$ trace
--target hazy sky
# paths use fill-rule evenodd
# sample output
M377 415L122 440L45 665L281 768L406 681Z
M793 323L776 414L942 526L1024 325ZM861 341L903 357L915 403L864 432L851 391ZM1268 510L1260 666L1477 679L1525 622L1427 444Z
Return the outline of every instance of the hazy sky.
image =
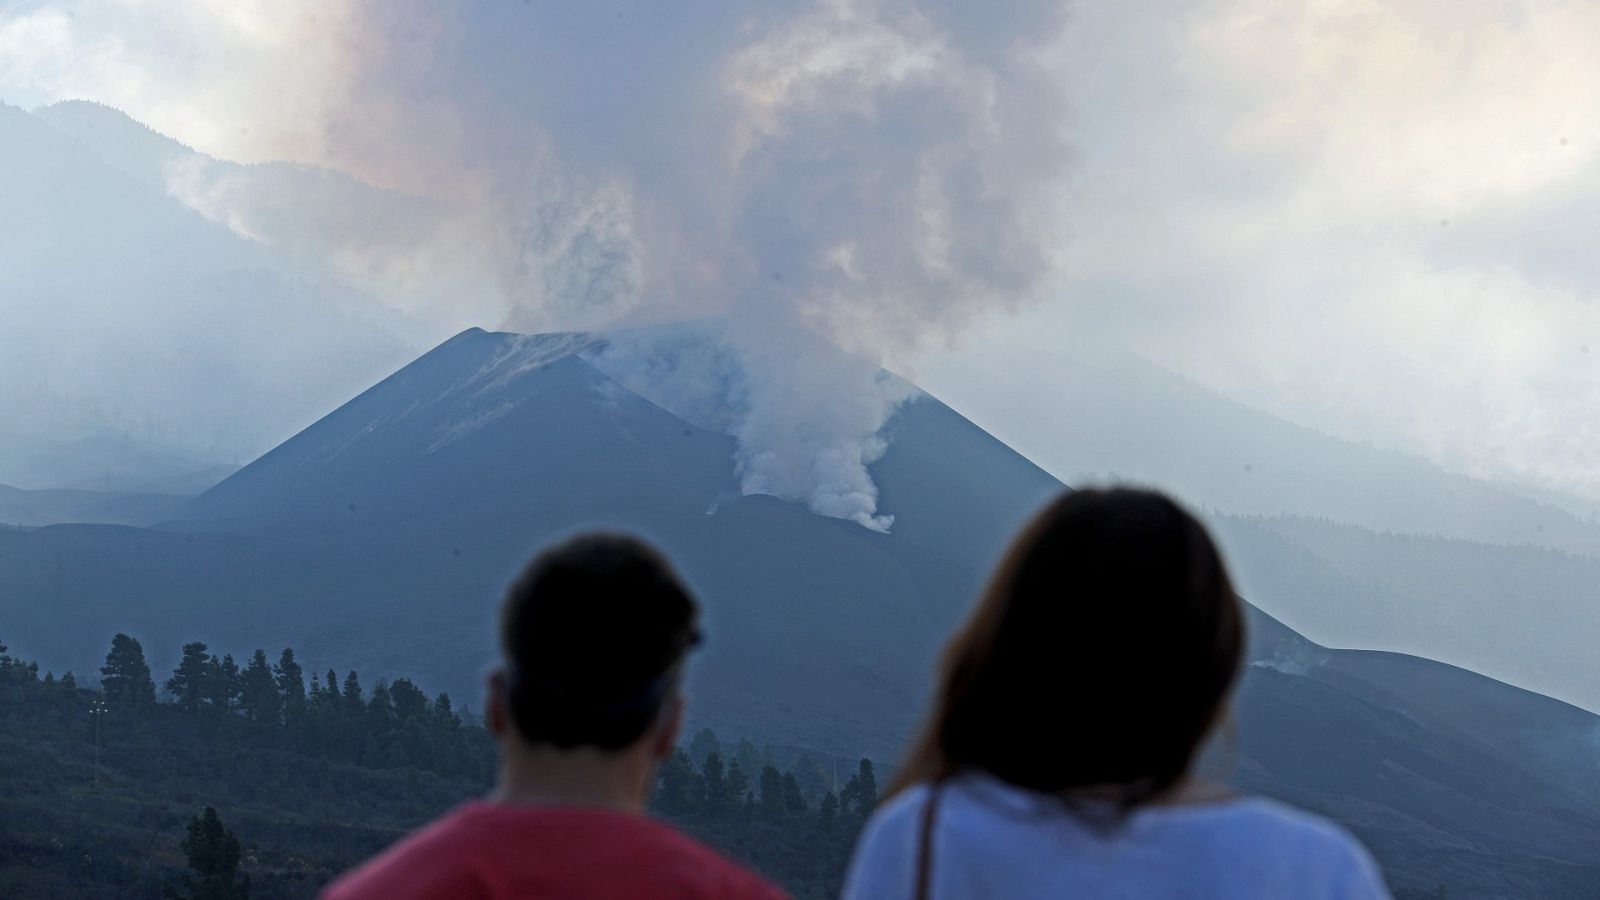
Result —
M363 254L353 277L440 336L466 324L578 325L634 308L645 292L692 311L697 284L735 293L771 283L771 268L793 265L807 286L782 308L867 343L1006 437L1028 435L1065 344L1126 345L1229 395L1327 431L1413 450L1459 471L1599 494L1600 251L1600 4L1584 2L1156 2L1079 4L1060 30L1049 3L1009 3L976 17L961 3L862 2L702 4L690 23L660 20L668 6L592 4L552 40L584 47L558 69L530 69L512 44L477 45L473 28L359 2L0 2L0 99L27 109L69 97L100 100L211 155L244 162L287 159L323 165L445 203L450 228L412 246L461 247L482 227L533 227L507 277L471 268L426 278ZM562 174L523 194L514 220L475 201L524 168ZM785 175L844 186L792 221L773 217L799 200L782 190ZM760 178L716 175L727 153L768 166ZM546 302L574 295L549 272L584 272L581 308ZM644 58L657 77L616 76L607 61ZM503 117L524 97L537 114L538 135ZM491 124L506 140L474 137Z
M1267 3L1084 4L1059 55L1079 158L1067 196L1074 226L1060 289L1037 313L998 327L930 377L970 404L998 405L995 362L1003 357L1047 379L1056 337L1115 334L1168 365L1248 402L1341 435L1404 447L1466 472L1599 491L1600 254L1600 4L1551 2Z

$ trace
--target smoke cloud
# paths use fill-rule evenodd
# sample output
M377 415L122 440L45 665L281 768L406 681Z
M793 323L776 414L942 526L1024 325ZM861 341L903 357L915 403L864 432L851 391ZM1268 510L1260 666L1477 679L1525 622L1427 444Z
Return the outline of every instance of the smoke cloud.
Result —
M278 153L353 176L363 185L321 180L293 167L241 167L200 157L166 167L168 192L240 234L292 254L315 256L414 315L453 325L488 323L519 331L590 329L716 316L721 353L741 368L737 395L708 393L682 352L651 364L662 348L612 349L604 357L614 375L662 395L720 397L744 490L803 501L817 512L887 529L867 467L885 451L881 427L910 388L879 368L953 335L977 315L1023 303L1050 267L1054 231L1045 189L1064 162L1057 92L1037 57L1066 24L1059 3L968 3L909 0L825 0L815 3L491 3L450 5L370 0L291 20L320 51L316 102L291 105L301 125L264 124Z
M693 408L722 403L721 428L738 438L737 470L745 492L774 494L875 529L887 529L867 467L885 451L882 426L910 388L880 370L954 337L979 315L1024 304L1053 265L1052 183L1064 167L1059 91L1042 58L1066 26L1061 3L1012 0L975 5L955 0L717 0L689 5L637 2L432 4L421 0L349 0L173 4L137 9L27 1L0 13L0 44L15 60L0 85L39 98L89 97L122 108L198 150L124 128L121 142L89 134L105 116L63 107L40 113L117 157L113 162L269 254L297 280L365 296L419 320L436 334L476 324L519 331L596 330L706 318L717 321L712 355L740 370L735 394L707 381L683 346L644 347L640 331L603 353L605 365L621 380Z

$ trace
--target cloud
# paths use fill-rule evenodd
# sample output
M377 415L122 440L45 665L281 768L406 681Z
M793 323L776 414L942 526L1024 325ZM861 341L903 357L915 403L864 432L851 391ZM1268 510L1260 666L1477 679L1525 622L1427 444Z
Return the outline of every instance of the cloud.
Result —
M344 56L340 40L353 6L339 0L261 0L162 2L151 0L5 0L0 3L0 100L27 108L67 99L94 99L130 113L146 124L208 153L243 162L270 161L317 148L321 123L340 96L333 91Z

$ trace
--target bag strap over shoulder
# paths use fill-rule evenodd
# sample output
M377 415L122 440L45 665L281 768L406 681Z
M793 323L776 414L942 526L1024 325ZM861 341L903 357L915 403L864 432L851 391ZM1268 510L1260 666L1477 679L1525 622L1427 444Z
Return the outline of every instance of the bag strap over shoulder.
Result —
M930 900L933 859L933 843L938 806L941 798L942 786L938 781L930 784L928 797L921 812L916 877L915 900Z

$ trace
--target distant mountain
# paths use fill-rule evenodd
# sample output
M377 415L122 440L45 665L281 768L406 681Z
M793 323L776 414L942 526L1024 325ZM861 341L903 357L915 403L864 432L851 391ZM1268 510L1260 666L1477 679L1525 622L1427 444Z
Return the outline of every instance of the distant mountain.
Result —
M1061 484L929 395L910 401L891 422L891 449L871 470L895 527L885 535L769 497L739 495L732 467L733 439L691 424L622 387L588 361L600 338L582 335L519 336L471 330L444 343L195 499L161 530L77 525L0 532L0 617L12 649L51 666L92 671L98 660L80 658L87 634L138 633L158 668L171 667L179 643L198 638L233 654L293 644L311 667L355 665L368 679L405 673L470 699L491 657L491 613L504 584L531 549L581 527L626 527L663 544L706 600L710 641L691 681L694 722L774 743L892 761L921 711L936 649L965 610L1013 529ZM1237 702L1236 744L1212 756L1235 783L1337 816L1370 843L1397 885L1450 884L1453 896L1582 896L1600 881L1600 775L1592 748L1600 720L1579 709L1448 666L1404 656L1324 649L1260 613L1252 613L1252 665ZM1349 578L1272 532L1310 580ZM1123 638L1130 666L1144 664L1135 635ZM1269 590L1294 590L1295 582L1265 580Z
M1007 418L1006 439L1057 476L1078 483L1111 477L1135 480L1165 487L1197 504L1231 514L1328 518L1377 531L1430 535L1495 544L1529 544L1600 558L1600 503L1544 491L1501 485L1449 472L1424 459L1384 447L1334 437L1237 402L1133 354L1113 348L1077 347L1050 355L1048 385L1018 386L1003 372L968 372L963 379L963 399L975 408L990 411L1014 407L1030 390L1048 390L1052 415Z
M202 461L122 435L103 435L64 440L0 431L0 479L18 488L33 491L54 490L87 491L100 493L190 495L201 493L239 469L237 465Z
M1413 707L1395 704L1385 689L1353 679L1340 685L1334 671L1295 675L1267 666L1254 666L1246 673L1236 699L1236 758L1230 770L1235 786L1270 795L1329 816L1353 830L1371 849L1393 887L1428 890L1442 883L1452 898L1588 898L1600 887L1600 862L1592 761L1581 793L1574 772L1514 758L1507 747L1484 744L1460 729L1460 720L1413 716ZM1451 670L1452 691L1474 696L1479 687L1466 672ZM1531 707L1529 718L1541 718L1538 698L1524 695L1518 701Z
M22 490L0 483L0 525L38 526L68 523L98 523L145 526L155 524L170 518L182 509L188 498L181 495L124 493L74 490Z
M71 100L56 103L33 110L32 115L62 134L69 136L104 162L142 183L166 193L167 166L185 157L202 155L189 146L149 128L116 108L92 101Z
M27 487L128 488L119 478L97 481L102 472L68 482L38 476L52 465L30 446L10 446L19 435L60 446L88 434L131 435L140 442L177 448L180 455L212 460L254 455L412 355L403 337L414 325L313 270L289 264L285 253L200 214L139 166L162 153L189 151L106 108L83 104L72 119L76 127L92 121L118 134L93 144L22 110L0 104L0 319L0 407L0 482Z
M254 247L170 199L160 185L138 180L103 160L96 151L24 111L0 103L0 187L7 202L0 209L0 262L4 262L9 298L41 280L83 285L116 278L186 254L191 257L182 268L190 277L223 269L262 267L267 258L264 248Z
M1594 677L1594 648L1600 645L1600 559L1529 545L1502 546L1458 539L1379 532L1333 521L1293 516L1210 516L1241 576L1241 589L1277 617L1326 644L1395 650L1448 661L1600 712L1600 684Z
M1429 890L1443 883L1452 897L1591 897L1600 886L1600 718L1579 708L1445 664L1396 653L1330 649L1311 643L1270 617L1251 608L1249 665L1234 701L1233 714L1203 766L1210 775L1327 815L1353 829L1377 856L1392 886Z
M441 211L429 200L374 186L339 172L305 164L282 162L242 164L213 157L156 132L114 108L88 101L65 101L35 110L32 114L133 179L165 195L203 217L256 244L274 264L306 270L318 277L338 276L336 261L348 246L360 249L349 256L371 256L381 247L416 266L440 221Z

